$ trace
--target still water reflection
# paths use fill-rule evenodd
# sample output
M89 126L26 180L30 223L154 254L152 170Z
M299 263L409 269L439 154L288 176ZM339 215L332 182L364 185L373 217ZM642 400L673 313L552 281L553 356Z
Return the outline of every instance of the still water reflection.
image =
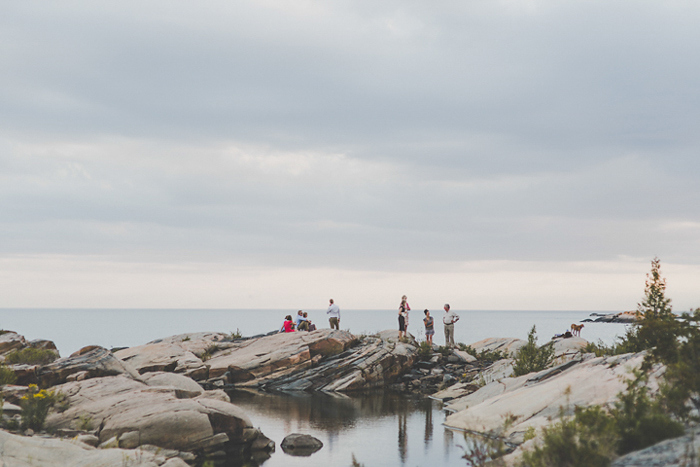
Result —
M238 391L231 393L232 402L244 409L255 425L277 444L277 451L261 463L264 467L287 466L351 466L353 456L364 466L422 466L435 465L464 467L463 451L458 445L464 445L464 436L446 429L442 425L445 415L437 402L427 399L414 399L386 393L375 393L358 395L322 394L254 394ZM319 439L325 444L323 448L309 457L295 457L284 453L279 446L283 438L290 433L307 433Z

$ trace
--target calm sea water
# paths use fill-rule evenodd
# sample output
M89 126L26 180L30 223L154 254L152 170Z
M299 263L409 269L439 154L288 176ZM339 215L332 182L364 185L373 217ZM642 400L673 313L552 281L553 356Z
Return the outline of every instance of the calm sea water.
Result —
M463 434L446 429L443 425L445 414L437 402L427 399L411 399L392 394L378 393L344 395L312 394L256 394L233 392L232 401L246 411L253 423L277 444L277 450L267 459L258 460L263 467L290 466L351 466L353 456L364 466L409 467L435 465L461 467L467 465L460 447L468 444ZM230 332L239 329L243 335L250 336L278 329L285 315L294 314L294 310L237 310L67 309L0 309L0 328L14 330L29 339L49 339L54 341L62 355L66 356L86 345L97 344L108 348L140 345L156 339L182 333L206 331ZM470 343L489 337L516 337L525 339L532 326L536 325L540 343L545 343L554 333L560 333L591 314L584 311L470 311L457 311L461 318L455 329L455 341ZM395 310L341 310L341 328L356 333L370 333L398 327ZM324 447L310 457L294 457L286 454L278 447L285 436L297 432L310 434L323 441ZM616 336L624 333L625 325L586 323L581 336L591 341L613 342ZM423 340L422 312L411 311L408 331ZM323 310L306 310L319 327L329 327ZM218 465L232 467L256 465L231 459ZM444 344L442 326L436 326L435 343ZM442 313L435 313L438 322Z
M29 339L48 339L54 341L62 355L66 356L86 345L100 345L107 348L141 345L156 339L183 333L208 331L227 332L239 330L246 337L279 329L285 315L294 314L296 310L149 309L0 309L0 328L15 331ZM461 319L455 326L455 341L467 344L489 337L514 337L526 339L531 326L536 325L540 344L544 343L554 335L565 331L574 323L589 317L589 311L495 311L469 310L457 311ZM345 310L341 309L340 327L354 333L369 333L398 328L397 310ZM583 338L595 342L600 339L609 344L613 342L616 336L624 334L625 324L586 323L582 333ZM409 319L409 332L420 340L424 339L421 311L411 311ZM309 318L320 327L329 327L324 310L306 310L309 314ZM442 326L437 324L434 343L445 344ZM432 313L439 324L442 309Z

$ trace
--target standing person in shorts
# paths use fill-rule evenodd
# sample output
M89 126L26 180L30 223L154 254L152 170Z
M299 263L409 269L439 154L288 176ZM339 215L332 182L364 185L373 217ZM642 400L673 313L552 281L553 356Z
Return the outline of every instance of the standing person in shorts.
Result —
M329 321L331 329L339 330L340 312L339 307L335 304L333 299L330 299L329 306L327 311L327 315L329 315Z
M430 314L429 310L425 308L424 312L425 316L424 320L426 339L427 343L432 347L433 343L434 327L434 318Z
M445 313L443 316L444 329L445 333L446 346L449 348L455 348L454 335L454 323L459 320L459 316L455 312L450 310L450 305L445 303L444 307Z

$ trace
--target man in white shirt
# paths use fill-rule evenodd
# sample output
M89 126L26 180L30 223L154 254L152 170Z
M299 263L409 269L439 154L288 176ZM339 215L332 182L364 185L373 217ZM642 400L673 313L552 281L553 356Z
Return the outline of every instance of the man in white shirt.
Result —
M340 311L338 306L335 304L333 299L330 299L330 303L327 312L329 316L329 321L331 329L335 329L339 330Z
M454 335L454 323L459 320L459 316L455 312L450 310L450 305L445 303L444 307L445 313L443 316L444 329L445 333L446 346L449 348L455 348Z

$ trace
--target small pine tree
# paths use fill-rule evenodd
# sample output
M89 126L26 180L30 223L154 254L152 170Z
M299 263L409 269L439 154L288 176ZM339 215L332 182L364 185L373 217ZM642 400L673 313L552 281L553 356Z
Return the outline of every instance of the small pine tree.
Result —
M671 304L671 299L665 298L666 283L666 279L661 277L660 268L660 259L656 256L651 262L652 267L651 272L647 274L647 278L645 282L645 296L643 301L638 304L637 311L644 319L652 319L673 316Z
M541 347L537 346L536 328L534 325L528 335L528 343L518 350L513 367L514 376L519 376L533 372L544 370L550 365L554 358L554 348L551 342Z
M644 299L638 304L637 311L640 319L636 326L628 331L620 346L627 352L639 352L645 350L652 350L651 358L646 360L645 365L648 368L654 360L668 361L675 361L678 350L677 338L679 331L679 324L672 312L671 300L665 297L666 281L661 275L659 258L654 258L651 262L652 268L645 282Z

